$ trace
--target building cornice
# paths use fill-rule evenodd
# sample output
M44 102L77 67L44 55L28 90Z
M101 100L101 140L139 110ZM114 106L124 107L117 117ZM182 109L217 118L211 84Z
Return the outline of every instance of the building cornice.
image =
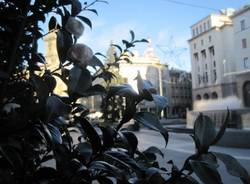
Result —
M247 5L245 6L241 9L235 12L231 17L234 18L250 10L250 5Z
M230 22L231 23L226 23L223 25L219 27L220 26L215 26L203 32L196 36L195 36L188 40L188 42L190 42L201 36L202 36L207 33L213 30L219 30L224 28L228 26L232 26L234 25Z

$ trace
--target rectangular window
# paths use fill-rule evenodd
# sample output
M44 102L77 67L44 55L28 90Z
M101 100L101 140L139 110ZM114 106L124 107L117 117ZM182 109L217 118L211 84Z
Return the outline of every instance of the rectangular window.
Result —
M209 36L209 42L213 41L212 40L212 36L210 34Z
M246 29L245 20L244 19L240 21L241 31L242 31Z
M244 57L243 61L244 67L245 68L250 68L249 61L248 57Z
M213 64L214 67L216 67L216 61L214 61Z
M203 24L204 31L206 31L207 27L206 28L206 23Z
M194 57L195 61L199 61L199 58L198 53L194 53Z
M198 35L199 34L198 27L196 27L196 35Z
M206 50L203 50L201 51L202 59L203 60L207 59L206 58Z
M210 29L210 21L208 19L207 24L208 29Z
M213 77L215 83L217 79L217 73L215 69L213 71Z
M192 32L193 36L195 36L195 29L193 29Z
M203 32L202 27L202 25L200 25L200 33Z
M201 43L202 47L204 44L204 40L202 38Z
M208 83L208 74L209 73L205 72L205 82Z
M242 39L242 47L243 49L247 48L247 39L243 38L245 39Z
M215 51L213 46L209 47L209 52L210 56L214 56L215 55Z
M198 83L199 84L201 84L201 78L199 74L197 75Z

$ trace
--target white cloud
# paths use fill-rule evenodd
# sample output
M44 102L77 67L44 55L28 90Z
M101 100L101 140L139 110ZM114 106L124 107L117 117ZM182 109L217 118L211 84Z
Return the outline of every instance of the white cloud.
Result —
M90 46L92 48L97 52L105 52L108 48L111 41L112 41L115 43L119 42L121 39L125 39L129 38L129 31L132 30L137 30L137 27L135 22L126 22L118 24L117 24L111 27L109 27L109 25L102 23L104 24L100 24L99 30L96 31L94 30L90 32L88 32L86 31L85 35L80 38L79 41L79 42L83 42Z

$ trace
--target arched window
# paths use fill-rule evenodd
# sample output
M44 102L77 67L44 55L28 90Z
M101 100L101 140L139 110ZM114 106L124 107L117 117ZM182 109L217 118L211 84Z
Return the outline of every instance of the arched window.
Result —
M218 97L218 96L217 92L212 92L211 97L213 99L217 99Z
M197 94L199 95L196 95L196 100L201 100L201 95Z
M206 92L203 96L204 99L207 100L209 99L209 96Z
M243 92L244 104L246 107L250 107L250 81L247 81L243 86Z

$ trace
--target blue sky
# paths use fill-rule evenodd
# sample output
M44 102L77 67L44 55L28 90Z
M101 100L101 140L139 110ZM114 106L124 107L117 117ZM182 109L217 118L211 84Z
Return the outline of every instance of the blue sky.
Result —
M111 40L118 44L121 39L129 38L129 30L134 30L137 38L151 38L154 47L157 55L163 63L168 63L172 67L177 67L185 70L190 71L190 62L188 45L187 40L191 37L190 26L207 15L215 11L216 10L196 8L188 6L171 3L167 0L108 0L109 5L101 3L95 5L94 8L98 10L99 16L96 16L92 14L86 14L92 21L93 25L93 29L91 30L86 26L84 34L78 41L88 45L92 48L94 52L101 52L105 54ZM181 2L188 3L200 6L210 7L216 9L234 8L237 9L246 4L250 4L250 0L175 0ZM140 46L137 48L141 53L147 46L145 43L144 46ZM163 54L170 50L173 54ZM156 45L162 45L160 47ZM164 51L163 53L160 48Z

